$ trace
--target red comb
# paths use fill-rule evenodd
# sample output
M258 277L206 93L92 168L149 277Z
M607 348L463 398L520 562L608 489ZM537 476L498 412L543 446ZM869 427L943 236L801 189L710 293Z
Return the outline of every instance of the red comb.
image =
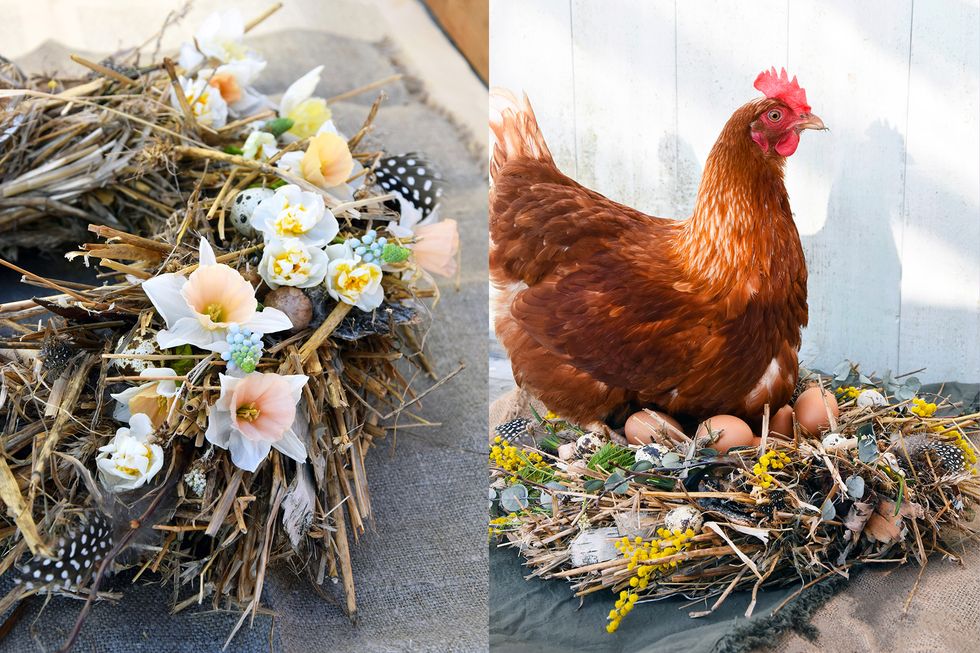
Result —
M768 98L781 100L792 110L799 113L809 113L812 109L807 103L805 90L800 87L795 76L789 81L786 69L781 69L780 74L776 73L774 66L771 70L760 72L753 86Z

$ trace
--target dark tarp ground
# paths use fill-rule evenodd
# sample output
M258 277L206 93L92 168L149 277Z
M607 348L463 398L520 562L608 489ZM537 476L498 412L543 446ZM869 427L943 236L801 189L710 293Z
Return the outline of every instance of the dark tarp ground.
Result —
M617 632L611 635L605 632L606 617L618 596L609 591L586 596L581 608L568 583L558 580L523 579L530 569L524 567L515 550L490 547L490 648L496 653L557 653L567 651L593 651L607 653L699 653L740 651L747 640L745 635L754 630L748 623L761 621L777 606L800 588L800 584L761 591L751 620L744 619L744 612L751 599L749 592L733 593L713 615L694 619L688 618L688 612L708 609L714 601L700 601L686 608L687 600L679 599L639 604L622 622ZM808 593L804 599L791 601L778 613L779 623L763 622L759 640L753 638L751 650L780 644L780 629L788 626L795 611L804 612L803 624L809 624L809 611L816 609L819 616L819 604L837 589L844 597L849 591L846 583L841 586ZM859 603L872 606L877 617L900 619L907 596L917 573L918 567L904 571L909 579L903 591L880 596L859 597ZM949 383L925 385L921 391L940 393L963 405L959 410L970 413L978 411L979 384ZM867 636L856 629L853 634L832 633L838 646L823 650L846 651L891 650L870 645ZM962 641L962 648L927 648L914 650L980 651L980 643L970 639ZM917 608L940 613L949 609L946 602L929 602ZM888 574L887 569L856 572L862 574ZM866 583L860 583L856 591L865 592ZM788 650L798 650L798 644L793 644Z

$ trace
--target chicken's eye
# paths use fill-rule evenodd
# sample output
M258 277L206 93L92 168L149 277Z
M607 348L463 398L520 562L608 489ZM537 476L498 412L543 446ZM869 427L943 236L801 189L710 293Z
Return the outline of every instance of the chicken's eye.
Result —
M777 122L781 120L782 115L781 111L777 110L771 110L768 114L769 120L773 122Z

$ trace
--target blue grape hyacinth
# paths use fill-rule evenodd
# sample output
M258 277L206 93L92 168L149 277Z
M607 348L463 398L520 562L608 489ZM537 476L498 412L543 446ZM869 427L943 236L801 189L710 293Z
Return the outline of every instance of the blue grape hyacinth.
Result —
M254 333L248 329L241 328L233 323L228 329L226 340L230 346L230 350L221 354L222 358L227 362L228 371L232 371L237 368L246 373L254 372L263 352L262 334Z
M384 248L388 240L384 237L378 237L376 230L372 229L359 238L350 238L345 242L363 262L382 265Z

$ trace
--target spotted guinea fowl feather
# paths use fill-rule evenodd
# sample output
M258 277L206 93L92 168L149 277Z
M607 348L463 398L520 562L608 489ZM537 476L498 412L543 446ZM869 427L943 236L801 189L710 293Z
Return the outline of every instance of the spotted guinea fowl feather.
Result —
M436 209L442 196L444 183L441 174L418 152L383 157L375 170L375 176L383 189L400 197L420 211L423 219Z
M37 556L19 568L20 574L16 581L27 589L46 587L81 588L91 576L93 571L114 546L114 536L112 526L100 512L94 510L85 519L87 520L67 535L60 538L52 557Z

